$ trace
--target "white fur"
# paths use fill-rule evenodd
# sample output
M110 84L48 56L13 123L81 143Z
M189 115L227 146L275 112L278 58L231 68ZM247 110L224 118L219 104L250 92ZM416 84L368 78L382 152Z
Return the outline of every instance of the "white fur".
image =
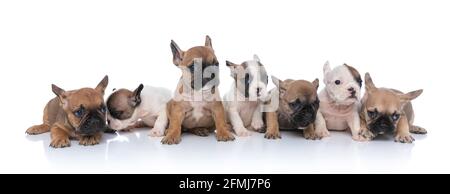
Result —
M166 106L167 102L171 99L171 93L168 89L156 87L148 86L144 86L143 90L142 90L140 95L141 99L141 104L135 108L135 110L131 118L124 120L119 120L112 117L108 115L109 121L110 119L109 126L113 129L120 130L136 124L140 120L148 126L153 126L153 129L150 130L150 136L164 136L164 131L168 123L168 120L166 112Z
M323 70L324 72L324 79L325 87L319 94L320 105L315 123L316 127L316 134L321 137L329 136L329 130L345 130L350 129L354 140L362 140L359 136L360 126L359 112L360 106L360 87L352 75L349 69L344 65L338 66L333 69L331 69L328 62L324 66ZM356 98L349 98L351 95L349 89L350 87L354 88L356 93ZM336 80L341 80L339 85L334 84Z
M252 75L254 79L253 79L249 85L249 97L245 98L244 94L241 94L236 87L236 81L235 79L229 91L229 92L224 95L224 101L225 111L227 112L228 118L235 132L239 136L248 136L252 133L246 128L249 127L258 130L265 126L264 125L261 106L262 101L260 101L268 96L267 91L267 87L266 83L262 82L259 75L259 68L261 68L258 62L261 61L257 55L254 55L253 60L247 61L247 67L248 73ZM261 89L259 98L256 91L258 87ZM239 80L237 84L240 84ZM233 70L231 70L233 75Z

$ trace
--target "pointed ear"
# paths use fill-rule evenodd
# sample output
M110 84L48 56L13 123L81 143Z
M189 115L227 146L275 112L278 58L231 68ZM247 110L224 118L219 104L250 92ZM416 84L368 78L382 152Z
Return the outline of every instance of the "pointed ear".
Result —
M142 91L144 87L143 84L140 84L133 92L130 100L130 104L133 108L134 107L138 106L141 102L141 91Z
M108 76L106 75L100 82L96 87L95 90L99 92L103 95L104 95L104 92L108 84Z
M259 59L258 55L254 54L253 59L258 62L260 62L260 57Z
M399 95L402 102L403 103L409 102L410 101L416 98L422 94L423 90L421 89L419 90L413 91L405 94L401 94Z
M66 103L66 97L67 99L66 91L57 86L53 84L50 86L52 86L52 90L54 94L58 97L61 103L64 104Z
M234 63L227 60L226 62L226 66L233 70L234 69L238 67L239 65Z
M211 38L207 35L206 34L205 42L205 46L207 47L214 48L212 46L212 42Z
M323 67L323 73L325 78L325 75L331 71L331 67L330 66L329 61L326 61Z
M271 75L272 81L277 88L279 89L280 93L280 95L284 95L284 94L286 90L285 83L277 78L278 77L272 76Z
M312 83L313 85L316 89L316 91L319 87L319 80L317 77Z
M373 82L371 77L369 73L367 72L365 75L365 85L366 91L370 93L371 92L376 89L377 89Z
M173 62L177 67L181 62L183 57L184 51L182 51L179 47L175 42L176 41L171 40L171 41L170 45L173 56Z

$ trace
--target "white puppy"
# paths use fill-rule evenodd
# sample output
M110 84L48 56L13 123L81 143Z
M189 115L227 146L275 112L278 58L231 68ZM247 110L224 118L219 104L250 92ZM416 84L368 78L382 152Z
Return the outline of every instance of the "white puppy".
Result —
M329 64L327 61L323 68L325 88L319 93L320 106L315 123L316 127L316 135L321 137L329 136L329 130L351 130L353 140L363 140L359 134L360 128L360 120L359 116L360 102L360 94L362 82L359 72L354 68L346 64L331 69Z
M120 89L111 94L107 99L108 117L108 124L111 129L116 130L128 130L133 128L148 127L154 127L150 132L149 136L163 136L168 123L168 119L166 113L166 104L171 98L171 93L168 89L148 86L144 87L141 83L138 88L133 91L126 89Z
M226 61L226 65L230 68L231 75L234 79L234 81L229 92L224 97L224 106L228 116L228 120L231 124L235 132L239 136L248 136L252 133L246 129L251 129L258 132L264 132L264 125L261 107L262 105L262 100L268 96L267 91L268 77L265 69L257 55L254 55L253 60L246 61L241 64L235 64L229 61Z

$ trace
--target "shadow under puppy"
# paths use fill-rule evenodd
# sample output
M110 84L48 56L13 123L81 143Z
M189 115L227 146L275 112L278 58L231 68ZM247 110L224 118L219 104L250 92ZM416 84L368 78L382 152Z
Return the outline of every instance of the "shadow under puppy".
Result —
M234 80L229 92L224 97L224 101L225 109L227 113L229 121L232 125L235 132L238 136L247 136L251 135L250 129L259 132L264 132L264 126L263 115L261 106L267 96L268 96L267 91L268 78L267 73L258 56L255 54L253 60L246 61L239 65L226 60L226 65L230 68L231 76Z
M359 141L366 140L359 135L360 129L360 120L359 116L360 108L360 94L362 83L361 77L358 71L353 67L346 64L338 66L332 69L331 68L328 62L326 62L323 68L324 80L325 87L319 94L320 105L315 124L316 124L316 135L319 137L325 137L330 135L329 130L339 130L341 131L350 129L353 139Z
M94 145L99 143L103 132L106 128L106 107L103 98L105 90L108 84L108 78L106 75L95 89L91 88L83 88L76 90L66 91L52 84L52 90L57 96L48 102L44 109L43 124L30 127L26 131L27 134L34 135L51 131L51 141L50 146L55 148L70 147L70 139L78 139L80 145Z
M215 55L210 37L206 35L205 46L199 46L193 47L186 51L181 50L177 44L172 40L170 45L172 50L174 64L181 69L182 75L175 91L174 96L167 104L167 112L169 120L169 126L166 131L166 135L162 140L162 144L178 144L181 140L181 130L185 129L197 135L204 136L208 135L215 127L216 131L216 137L218 141L226 141L235 140L232 134L229 130L226 121L226 117L223 105L220 96L218 88L219 80L219 63Z
M269 94L271 97L268 107L272 110L265 110L267 130L264 138L273 139L281 138L280 129L299 129L303 130L303 134L306 139L316 139L314 124L319 106L319 101L317 93L317 90L319 86L319 81L317 78L312 82L301 80L295 80L289 79L282 81L272 75L272 81L277 87L271 90Z
M141 84L133 91L126 89L120 89L112 93L107 99L108 115L108 124L111 129L119 131L122 130L130 130L134 128L152 127L149 134L150 136L155 137L163 136L165 130L168 123L168 120L166 112L166 104L171 98L171 92L167 89L158 87L144 86Z
M365 78L366 92L362 100L362 109L360 113L361 121L361 135L366 138L371 139L380 134L393 133L396 142L407 143L412 143L414 140L410 133L425 134L428 132L424 128L413 125L414 119L414 113L411 101L419 96L424 90L417 90L405 94L395 89L381 88L377 88L374 84L369 73L365 73Z

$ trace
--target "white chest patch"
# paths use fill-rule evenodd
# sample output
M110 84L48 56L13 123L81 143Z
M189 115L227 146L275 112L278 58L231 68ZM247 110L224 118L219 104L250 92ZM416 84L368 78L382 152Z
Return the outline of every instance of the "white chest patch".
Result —
M190 102L191 105L193 109L192 112L192 117L197 121L204 116L204 109L203 107L207 104L204 102L201 101L197 102Z

